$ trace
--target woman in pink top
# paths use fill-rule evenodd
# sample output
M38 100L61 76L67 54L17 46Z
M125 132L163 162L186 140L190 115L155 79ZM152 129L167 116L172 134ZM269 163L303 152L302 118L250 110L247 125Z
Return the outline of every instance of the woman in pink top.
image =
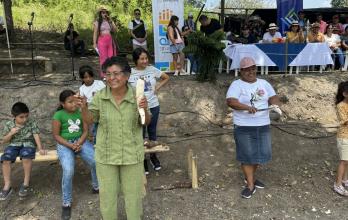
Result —
M100 67L101 71L100 72L100 76L101 78L105 78L105 74L102 70L102 65L107 58L118 55L117 54L116 47L116 43L113 41L111 33L116 32L117 28L114 22L110 19L109 15L109 11L104 7L100 7L98 11L98 17L97 21L94 22L93 35L93 47L98 51L99 55Z
M173 65L175 69L174 77L175 75L176 77L179 73L182 75L187 75L187 73L183 70L184 66L185 55L182 51L185 47L181 32L180 31L178 27L179 19L177 16L173 15L174 16L171 16L167 31L168 33L168 37L170 45L170 52L172 53L173 57Z

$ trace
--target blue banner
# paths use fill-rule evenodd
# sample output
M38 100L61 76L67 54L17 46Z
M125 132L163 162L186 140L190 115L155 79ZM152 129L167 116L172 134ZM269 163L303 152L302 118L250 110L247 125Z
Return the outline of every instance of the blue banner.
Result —
M285 32L287 31L291 24L293 20L298 20L298 16L297 15L299 11L303 9L303 0L277 0L277 19L280 33L284 36Z

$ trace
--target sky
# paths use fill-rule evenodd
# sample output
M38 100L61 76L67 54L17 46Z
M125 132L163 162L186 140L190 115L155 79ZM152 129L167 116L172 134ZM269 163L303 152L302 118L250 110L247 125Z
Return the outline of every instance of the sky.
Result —
M331 0L303 0L303 7L306 8L313 8L324 7L328 7L332 6L330 4ZM206 3L206 8L213 8L220 4L220 0L207 0ZM276 0L274 0L274 5L272 6L276 7Z

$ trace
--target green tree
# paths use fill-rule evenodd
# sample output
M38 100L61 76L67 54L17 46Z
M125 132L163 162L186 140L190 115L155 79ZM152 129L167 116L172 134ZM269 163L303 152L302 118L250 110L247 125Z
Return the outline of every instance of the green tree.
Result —
M1 4L2 2L3 4L5 15L4 14L6 21L7 25L6 29L7 28L9 34L10 35L12 40L15 37L14 32L14 26L12 12L12 0L1 0Z
M331 3L332 7L336 8L341 7L348 7L348 0L331 0Z

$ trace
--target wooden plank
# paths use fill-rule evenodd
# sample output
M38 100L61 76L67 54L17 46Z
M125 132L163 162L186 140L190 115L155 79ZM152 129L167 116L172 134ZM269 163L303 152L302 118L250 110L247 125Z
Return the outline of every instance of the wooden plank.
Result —
M56 42L51 42L43 43L37 42L39 43L33 43L33 45L64 45L64 43ZM10 45L31 45L31 43L10 43Z
M0 61L3 62L7 62L11 61L15 62L30 61L31 61L31 58L27 57L22 57L24 58L0 58ZM34 57L34 61L50 61L50 58L44 57Z
M41 162L54 161L58 160L57 151L55 150L48 150L47 153L47 155L40 155L37 151L36 155L35 160L32 161L36 162ZM16 162L21 162L21 161L19 157L17 157ZM3 153L0 153L0 157L2 154Z
M166 152L170 150L170 147L166 145L160 145L150 148L145 147L145 153L153 153L162 152Z
M48 150L47 153L47 155L40 155L37 151L35 160L32 161L36 162L44 162L53 161L57 161L58 159L57 151L55 150ZM147 148L145 148L145 153L154 153L165 152L170 150L170 147L166 145L159 145L149 149ZM19 157L17 157L16 162L21 162ZM0 153L0 157L2 154L3 153Z

